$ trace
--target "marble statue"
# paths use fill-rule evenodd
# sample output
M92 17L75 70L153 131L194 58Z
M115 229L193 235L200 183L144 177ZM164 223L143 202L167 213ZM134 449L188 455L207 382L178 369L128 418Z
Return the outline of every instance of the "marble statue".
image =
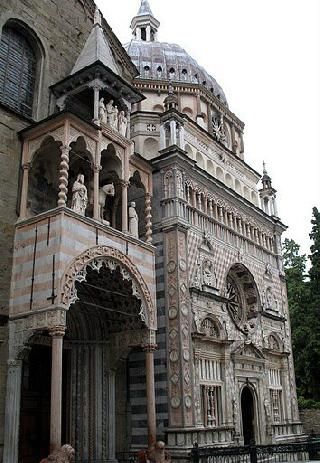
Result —
M220 119L217 115L212 118L212 126L214 134L215 137L218 142L220 142L224 143L226 140L224 129L223 121L223 117L221 114Z
M119 112L117 106L115 106L113 105L114 101L112 100L110 100L108 104L106 106L107 118L107 122L114 130L118 130L118 114Z
M107 123L111 125L111 121L113 118L114 111L114 107L113 105L114 101L112 100L111 100L107 103L106 107L107 121Z
M214 287L215 285L215 276L212 262L210 260L206 259L203 262L202 266L203 278L203 284L207 286Z
M115 130L118 131L118 117L119 111L117 106L114 107L113 115L112 119L110 123L111 127Z
M103 186L99 189L99 203L100 215L100 219L108 224L110 224L110 223L104 220L104 212L105 204L107 196L111 196L114 197L115 195L115 190L114 185L112 182L111 184L107 184Z
M66 444L61 447L61 449L57 450L56 450L47 457L48 458L42 459L40 463L69 463L73 461L75 455L75 451L71 445Z
M272 270L271 265L270 263L266 263L265 269L265 273L267 276L272 277Z
M84 216L88 201L87 189L84 183L84 175L82 174L78 174L77 178L73 185L72 190L72 194L71 209L79 214Z
M107 123L107 118L106 107L104 103L104 98L101 98L99 102L99 118L100 122L105 123Z
M124 111L120 111L118 118L118 128L121 135L125 137L126 135L127 130L128 120L126 116Z
M133 236L137 238L139 238L138 224L138 215L136 211L136 204L135 202L131 202L129 205L128 215L129 221L129 233Z

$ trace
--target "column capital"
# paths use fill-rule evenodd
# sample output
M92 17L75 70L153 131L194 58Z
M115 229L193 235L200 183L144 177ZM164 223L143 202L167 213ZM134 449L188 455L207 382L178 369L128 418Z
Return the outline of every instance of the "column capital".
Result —
M122 179L120 179L119 182L123 188L128 188L130 184L130 182Z
M98 173L102 170L102 166L100 165L94 165L93 169L94 171L94 172Z
M8 368L18 368L22 366L22 360L20 359L8 359L7 362Z
M29 161L27 162L22 164L22 169L25 170L30 170L31 166L31 162Z
M68 145L64 144L60 146L60 150L63 154L63 152L68 152L68 154L71 150L71 147Z
M50 336L53 337L64 337L65 333L65 327L63 326L57 326L50 328L48 331Z
M144 352L150 353L156 351L158 349L158 345L153 343L148 343L146 344L142 344L141 346Z

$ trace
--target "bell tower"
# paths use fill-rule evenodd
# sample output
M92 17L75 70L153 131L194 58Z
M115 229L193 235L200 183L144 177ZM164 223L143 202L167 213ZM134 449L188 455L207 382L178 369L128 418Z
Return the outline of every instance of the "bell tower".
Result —
M141 4L138 12L136 16L132 20L131 24L131 28L133 32L133 38L139 41L152 42L157 41L157 34L160 23L154 16L151 10L148 0L141 0Z

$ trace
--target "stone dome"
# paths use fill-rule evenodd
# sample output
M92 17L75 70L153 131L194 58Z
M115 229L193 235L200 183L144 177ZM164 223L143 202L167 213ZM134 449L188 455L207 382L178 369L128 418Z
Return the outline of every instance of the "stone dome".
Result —
M227 106L227 101L223 90L213 77L208 74L205 69L198 64L183 48L176 44L154 41L146 41L133 39L129 44L125 45L126 50L140 73L140 78L149 79L162 80L168 82L169 78L173 81L199 84L203 85L217 97Z

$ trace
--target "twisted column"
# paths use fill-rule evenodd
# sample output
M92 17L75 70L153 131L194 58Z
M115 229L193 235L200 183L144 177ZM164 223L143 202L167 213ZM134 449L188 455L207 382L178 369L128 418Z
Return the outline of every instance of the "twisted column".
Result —
M50 450L51 452L61 447L61 437L62 415L62 383L63 343L63 339L65 332L65 326L53 327L49 332L52 339L52 362L51 385L51 402L50 425Z
M101 215L99 201L99 178L100 170L103 168L99 165L95 165L94 168L94 205L93 203L94 208L94 212L93 214L95 219L97 220L101 218Z
M29 173L31 164L28 162L22 165L23 171L22 189L21 193L20 208L20 219L25 218L26 218L27 214L27 207L29 179Z
M70 147L69 147L65 145L61 147L61 155L60 170L59 185L58 202L58 206L64 206L65 208L67 201L68 183L69 161L69 155Z
M152 218L151 209L152 211L151 204L151 195L150 193L146 193L145 198L145 213L146 233L146 242L148 243L152 243Z
M128 232L128 192L129 182L123 181L121 182L122 186L122 230L124 233Z

